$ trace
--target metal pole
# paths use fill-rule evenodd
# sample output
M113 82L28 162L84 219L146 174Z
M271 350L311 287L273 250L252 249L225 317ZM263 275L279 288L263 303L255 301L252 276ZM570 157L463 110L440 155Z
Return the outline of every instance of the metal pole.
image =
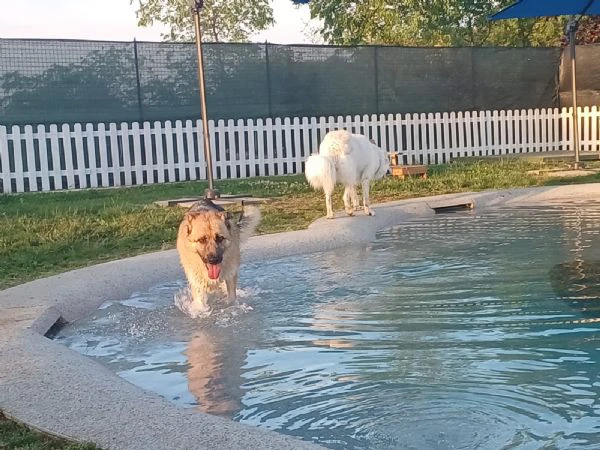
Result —
M203 1L199 0L194 0L192 6L192 13L194 18L195 30L195 34L198 62L198 75L200 95L202 120L203 124L203 135L204 151L207 168L208 189L206 189L204 194L205 198L210 199L219 198L219 191L214 188L212 157L210 146L206 101L205 80L201 36L200 11L203 5Z
M373 75L374 83L375 110L378 117L380 112L379 103L379 82L378 51L378 46L373 46L373 63L374 71L373 69L374 77Z
M579 169L579 153L580 149L579 138L579 123L578 114L577 97L576 74L576 38L577 20L573 19L568 23L571 65L572 99L573 110L572 114L573 126L573 142L575 158L574 163L574 168Z
M133 42L134 52L134 59L135 65L136 83L137 93L138 111L139 119L140 123L144 121L142 101L141 85L140 78L138 51L137 42L135 37Z
M268 117L273 117L272 110L272 96L271 73L270 67L269 50L269 45L267 41L265 41L265 51L266 73L267 94L268 104Z

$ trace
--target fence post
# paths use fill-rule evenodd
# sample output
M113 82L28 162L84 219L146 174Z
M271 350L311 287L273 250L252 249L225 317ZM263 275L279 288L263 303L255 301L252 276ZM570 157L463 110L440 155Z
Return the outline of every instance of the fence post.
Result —
M134 37L133 43L134 53L134 59L136 79L136 87L138 107L139 121L142 122L144 121L143 113L142 100L141 85L140 80L139 61L138 54L137 41Z
M269 47L268 41L265 41L265 49L266 71L267 92L268 108L268 117L272 117L272 102L271 81L271 77L270 64L268 47Z
M378 75L378 46L373 46L374 52L374 84L375 110L377 115L379 116L380 112L379 103L379 91L378 86L379 82Z

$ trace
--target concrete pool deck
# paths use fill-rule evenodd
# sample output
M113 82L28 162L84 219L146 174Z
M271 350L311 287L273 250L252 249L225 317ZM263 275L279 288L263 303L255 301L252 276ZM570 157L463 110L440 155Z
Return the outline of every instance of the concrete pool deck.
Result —
M79 441L90 441L105 449L251 449L307 449L321 447L277 433L258 429L189 409L181 408L153 393L144 390L122 379L99 363L48 339L44 336L57 321L71 322L86 316L106 301L129 298L134 292L147 290L149 287L184 278L175 249L101 264L34 281L0 292L0 410L6 415L40 430ZM335 220L319 219L306 230L253 237L243 249L243 260L257 261L304 253L330 250L350 245L364 245L374 239L377 231L403 222L412 218L434 216L433 207L474 202L474 213L499 206L536 205L550 202L600 199L600 184L577 185L463 193L391 202L373 206L377 216L367 218L362 212L351 218L338 211ZM425 239L414 245L428 245Z

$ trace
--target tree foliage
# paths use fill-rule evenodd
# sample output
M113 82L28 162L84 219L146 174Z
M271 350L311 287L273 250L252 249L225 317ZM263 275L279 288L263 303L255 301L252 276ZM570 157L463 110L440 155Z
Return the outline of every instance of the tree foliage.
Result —
M264 30L274 24L273 13L269 0L205 0L200 16L201 20L202 36L204 40L214 42L245 42L253 32ZM137 3L137 15L139 26L147 26L156 23L163 23L169 28L169 32L163 35L164 40L175 41L190 41L194 39L194 29L189 0L130 0L132 4Z
M487 46L494 45L517 46L552 46L559 45L565 22L565 18L551 18L489 21L489 16L503 7L513 2L513 0L366 0L362 1L348 0L312 0L309 4L312 17L320 19L324 25L321 32L326 42L334 44L388 44L414 46Z
M600 43L600 16L589 16L587 17L583 17L580 22L576 32L576 40L577 44L581 45L590 44L595 44Z

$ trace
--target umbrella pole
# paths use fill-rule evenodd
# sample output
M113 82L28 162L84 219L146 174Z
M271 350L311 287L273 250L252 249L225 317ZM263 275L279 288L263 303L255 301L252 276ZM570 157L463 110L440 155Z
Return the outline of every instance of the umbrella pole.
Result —
M210 146L208 120L207 112L204 68L202 46L202 42L200 16L200 11L203 6L203 0L191 0L191 8L194 21L195 31L195 36L198 64L198 76L200 96L201 109L203 129L203 142L207 172L208 186L204 193L206 199L215 199L220 197L219 191L214 187L213 172L212 155Z
M574 168L579 169L579 153L580 149L579 138L579 122L578 115L577 96L576 73L576 37L575 37L578 21L574 19L568 23L570 55L571 60L572 108L573 136L572 140L574 149Z

